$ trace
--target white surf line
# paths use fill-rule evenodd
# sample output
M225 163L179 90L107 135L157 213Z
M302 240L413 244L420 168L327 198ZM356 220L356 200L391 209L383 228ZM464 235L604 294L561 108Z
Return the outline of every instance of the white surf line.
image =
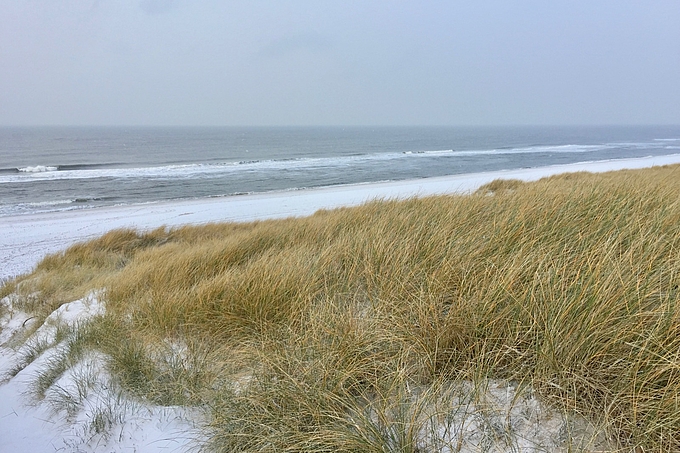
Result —
M544 167L457 175L401 181L328 187L324 188L216 198L153 203L70 211L0 217L0 280L28 272L47 254L62 250L74 243L93 238L113 229L126 227L146 230L159 227L229 221L246 221L311 215L317 210L357 205L375 198L402 198L440 194L472 192L482 185L499 178L512 178L530 181L557 174L582 171L601 172L624 169L632 169L680 163L680 154L673 155L591 162Z

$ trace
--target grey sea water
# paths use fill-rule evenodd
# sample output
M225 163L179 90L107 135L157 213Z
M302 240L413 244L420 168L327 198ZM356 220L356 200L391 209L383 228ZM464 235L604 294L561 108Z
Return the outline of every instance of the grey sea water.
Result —
M571 163L680 153L680 126L644 127L414 127L352 128L330 127L296 128L61 128L0 128L0 216L178 199L239 195L245 193L290 190L336 185L407 179Z

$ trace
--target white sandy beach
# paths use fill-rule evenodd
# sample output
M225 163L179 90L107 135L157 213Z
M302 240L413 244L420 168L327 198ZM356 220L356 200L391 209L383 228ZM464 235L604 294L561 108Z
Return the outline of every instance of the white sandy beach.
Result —
M76 242L95 237L115 228L129 227L141 229L225 221L245 221L308 215L320 209L356 205L375 198L400 198L438 194L471 192L483 184L499 178L513 178L529 181L561 173L583 171L600 172L680 163L680 154L666 156L596 162L507 171L460 175L416 180L335 187L311 190L183 201L97 209L28 215L0 218L0 278L7 278L30 271L45 254L57 252ZM0 385L0 452L29 451L39 453L57 451L98 451L97 446L70 448L67 436L78 436L55 420L44 407L28 407L22 394L26 389L26 378L39 365L39 360L14 378ZM106 451L133 451L143 453L162 451L184 451L188 445L178 432L189 427L186 421L179 421L183 416L169 409L162 413L149 409L146 417L141 419L133 432L121 431L119 442L108 443ZM0 331L0 372L8 370L14 353L3 345L12 329L27 321L27 315L13 315L0 321L5 332ZM85 300L74 303L72 317L95 309L97 302Z
M170 227L189 224L229 221L245 221L310 215L318 210L357 205L375 198L401 198L439 194L470 192L497 178L513 178L530 181L561 173L584 171L599 172L623 169L630 169L680 163L680 154L663 156L592 162L536 168L460 175L393 182L340 186L317 189L215 198L153 203L149 204L4 217L0 217L0 280L30 271L44 255L60 251L74 243L96 237L112 229L121 228L153 229L164 225Z

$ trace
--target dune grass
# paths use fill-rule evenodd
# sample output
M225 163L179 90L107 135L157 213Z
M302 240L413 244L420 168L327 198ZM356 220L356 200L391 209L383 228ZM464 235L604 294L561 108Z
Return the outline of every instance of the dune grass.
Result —
M208 451L459 451L513 448L512 428L477 422L490 438L470 444L443 421L452 415L452 403L480 406L480 399L463 399L460 388L475 389L501 380L530 393L564 414L579 414L606 431L608 448L642 451L680 451L680 182L680 166L591 175L584 173L555 176L534 183L495 181L471 195L371 202L359 207L320 212L307 218L161 229L145 233L121 229L44 259L33 273L4 284L0 294L19 293L26 309L44 317L61 304L105 287L106 314L87 326L77 345L107 354L111 373L131 396L156 404L204 406L209 411ZM597 450L602 440L579 446L567 431L563 444L565 450Z

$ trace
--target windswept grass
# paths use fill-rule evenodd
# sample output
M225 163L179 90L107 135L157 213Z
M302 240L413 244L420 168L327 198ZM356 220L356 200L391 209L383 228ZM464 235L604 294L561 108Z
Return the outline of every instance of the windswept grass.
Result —
M160 404L197 405L210 408L209 449L217 451L462 451L513 448L512 426L480 421L476 426L488 435L470 443L458 428L444 422L464 406L482 407L481 400L444 391L455 382L478 386L499 379L536 394L563 414L580 414L609 433L608 446L640 451L680 451L680 309L680 170L679 166L594 175L583 173L557 176L534 183L495 181L472 195L372 202L356 208L321 211L308 218L155 230L148 233L117 231L46 258L32 274L5 285L0 294L16 290L30 309L43 314L96 288L105 288L106 316L88 327L86 346L109 355L111 370L125 389L141 399ZM565 428L565 439L541 449L595 450L604 446L602 438L578 439Z

